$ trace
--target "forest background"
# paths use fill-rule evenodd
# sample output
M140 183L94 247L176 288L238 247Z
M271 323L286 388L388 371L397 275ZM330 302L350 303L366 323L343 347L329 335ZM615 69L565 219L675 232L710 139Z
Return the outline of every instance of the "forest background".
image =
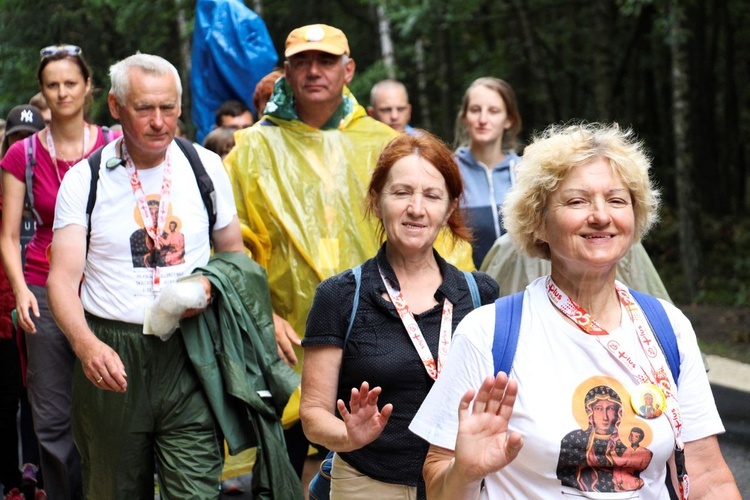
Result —
M371 84L389 75L406 83L414 107L412 125L431 130L452 144L455 118L464 89L478 76L497 76L515 87L523 119L522 144L551 123L578 121L613 121L634 129L653 157L653 173L664 198L660 224L643 241L674 301L703 315L692 320L707 323L703 349L750 361L750 251L750 227L747 165L750 125L750 1L729 0L245 0L246 5L263 17L279 54L292 28L320 21L336 26L346 32L358 68L351 89L362 105L368 105ZM110 64L137 51L161 55L176 64L184 79L183 119L190 127L190 51L196 0L0 0L0 115L4 117L12 106L26 102L37 91L36 74L39 49L49 44L66 43L80 45L94 70L94 83L100 90L90 111L91 120L102 125L112 122L106 107L107 73Z

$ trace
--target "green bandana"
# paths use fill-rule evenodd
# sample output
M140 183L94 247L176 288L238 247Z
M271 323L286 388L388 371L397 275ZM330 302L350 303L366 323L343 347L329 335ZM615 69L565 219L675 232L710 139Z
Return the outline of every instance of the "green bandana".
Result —
M301 121L294 107L294 98L292 90L290 86L285 78L281 78L275 83L273 92L269 101L266 107L266 114L280 119ZM321 128L323 130L336 129L344 118L352 111L356 103L356 101L350 93L344 91L342 102L333 114Z

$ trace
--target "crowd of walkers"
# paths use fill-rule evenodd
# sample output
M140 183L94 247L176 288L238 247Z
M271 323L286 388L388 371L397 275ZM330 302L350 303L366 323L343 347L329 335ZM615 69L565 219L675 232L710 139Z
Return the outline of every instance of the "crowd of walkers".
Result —
M234 460L252 470L252 497L285 499L562 498L570 495L603 498L741 498L715 438L724 429L715 406L692 326L669 299L640 242L658 219L659 198L645 147L633 131L612 123L553 124L520 150L521 115L512 85L496 77L481 77L470 84L456 112L456 150L428 131L412 127L408 91L401 81L385 80L374 85L365 108L348 89L357 68L346 35L335 27L317 23L292 30L286 39L283 65L258 83L252 102L226 101L216 112L216 126L201 146L184 138L182 82L174 65L159 56L137 53L110 66L107 104L115 126L105 127L87 122L93 76L80 47L62 44L42 48L37 75L40 94L9 111L2 146L2 225L0 237L0 492L8 499L150 499L156 487L163 498L215 498L241 489L222 474Z

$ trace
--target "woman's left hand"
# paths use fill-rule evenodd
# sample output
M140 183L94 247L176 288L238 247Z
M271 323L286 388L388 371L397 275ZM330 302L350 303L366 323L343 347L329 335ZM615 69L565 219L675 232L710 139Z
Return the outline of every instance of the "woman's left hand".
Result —
M382 390L379 386L369 390L369 385L366 381L361 384L360 389L352 388L349 406L350 412L346 407L344 401L340 399L337 402L337 408L346 426L349 448L353 450L359 449L375 440L382 432L392 413L393 404L386 404L379 412L377 406L378 398Z

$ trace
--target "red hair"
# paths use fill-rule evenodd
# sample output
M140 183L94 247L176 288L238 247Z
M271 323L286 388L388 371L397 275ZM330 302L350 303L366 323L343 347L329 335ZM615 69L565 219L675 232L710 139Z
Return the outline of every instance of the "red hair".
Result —
M366 210L368 214L374 213L380 196L388 178L391 169L398 160L413 155L420 157L435 167L444 178L451 204L456 206L448 220L448 226L454 238L468 241L472 240L471 232L465 224L462 211L458 206L460 199L463 195L463 183L460 171L449 147L441 140L427 131L418 129L416 135L403 133L391 141L381 153L371 177L366 200ZM381 237L383 229L381 224L380 231Z
M263 114L264 110L259 108L263 103L263 108L270 98L273 92L276 80L284 75L283 71L279 69L274 69L274 70L262 78L256 85L253 96L253 106L256 110L256 114L259 119Z

